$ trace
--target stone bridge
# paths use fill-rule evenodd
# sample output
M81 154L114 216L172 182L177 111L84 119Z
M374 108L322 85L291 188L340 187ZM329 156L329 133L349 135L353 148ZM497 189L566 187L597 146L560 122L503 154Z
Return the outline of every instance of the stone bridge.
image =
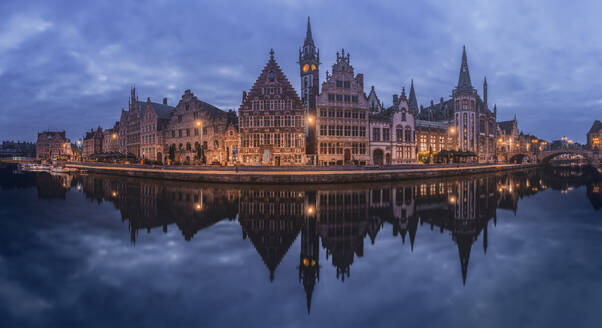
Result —
M571 149L559 149L555 150L548 150L540 151L536 153L519 153L513 154L509 161L509 162L514 163L520 163L526 157L531 163L535 162L539 163L546 164L551 160L556 157L560 155L566 154L579 155L585 159L587 163L598 166L602 161L602 152L597 150Z

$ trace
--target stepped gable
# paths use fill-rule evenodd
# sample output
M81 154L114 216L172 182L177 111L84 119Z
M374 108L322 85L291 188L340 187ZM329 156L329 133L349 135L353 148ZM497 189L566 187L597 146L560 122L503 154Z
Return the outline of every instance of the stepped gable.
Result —
M298 109L303 109L304 106L300 98L285 74L283 72L274 57L274 51L270 50L270 58L250 90L248 95L244 96L243 102L239 108L243 110L247 109L247 110L251 109L251 100L254 98L261 98L264 96L263 91L264 88L275 87L281 87L282 89L281 99L289 99L293 101L292 108L293 110Z

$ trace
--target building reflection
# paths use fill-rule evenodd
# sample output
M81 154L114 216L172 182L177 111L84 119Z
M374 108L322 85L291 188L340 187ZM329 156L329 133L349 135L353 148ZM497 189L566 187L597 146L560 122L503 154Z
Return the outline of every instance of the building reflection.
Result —
M277 269L296 239L300 236L298 279L305 292L308 314L311 308L312 295L320 276L321 265L333 265L336 276L341 282L351 278L353 263L364 256L364 243L377 244L380 235L389 231L413 252L416 242L417 230L424 229L440 232L442 236L450 236L458 251L458 267L463 285L468 282L471 253L476 244L486 254L488 246L488 231L497 225L498 210L507 210L516 214L520 200L550 188L560 191L585 185L588 197L594 208L599 209L602 202L600 194L601 183L587 176L580 179L573 176L533 170L519 173L495 174L374 185L308 186L244 186L210 185L91 175L77 177L75 181L64 181L65 184L79 186L88 199L95 202L110 202L120 211L122 220L128 224L132 242L136 242L140 232L160 229L167 233L169 225L177 227L186 241L190 241L196 233L223 220L236 221L240 224L243 239L250 241L267 268L269 279L274 281ZM41 190L52 184L41 179L37 188ZM47 194L62 194L58 189Z

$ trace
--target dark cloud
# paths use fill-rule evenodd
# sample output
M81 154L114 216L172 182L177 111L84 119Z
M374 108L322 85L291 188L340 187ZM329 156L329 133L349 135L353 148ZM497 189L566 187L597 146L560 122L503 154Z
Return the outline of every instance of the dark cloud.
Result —
M477 1L371 2L222 1L212 2L154 0L109 2L79 1L4 1L0 6L0 137L33 140L38 129L66 129L70 138L78 138L87 129L100 125L108 128L119 116L120 109L126 106L130 85L136 84L143 98L160 99L166 95L172 105L189 88L202 99L225 109L238 107L243 89L248 91L266 60L269 48L275 48L277 59L296 87L299 83L296 61L304 35L306 16L311 15L315 40L321 51L322 71L330 70L337 50L344 48L350 52L355 71L364 73L367 86L375 85L381 98L390 103L390 96L414 79L420 104L425 104L449 95L457 79L461 47L467 45L473 84L480 90L483 78L487 74L491 103L498 103L499 120L510 119L516 112L521 129L551 139L566 135L578 141L585 141L584 134L594 120L602 117L601 72L602 35L594 32L601 28L597 15L602 5L594 1L567 2L551 1L545 5L516 1L497 3Z

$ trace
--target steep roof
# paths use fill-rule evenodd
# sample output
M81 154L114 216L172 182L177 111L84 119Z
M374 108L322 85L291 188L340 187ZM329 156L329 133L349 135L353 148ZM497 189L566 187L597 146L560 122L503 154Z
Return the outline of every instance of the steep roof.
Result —
M170 119L171 116L175 110L175 108L171 106L162 104L160 103L150 102L151 105L158 118L163 119ZM139 103L143 109L144 108L146 107L146 103L140 102Z
M599 133L602 129L602 122L598 120L596 120L593 124L588 133Z
M498 125L501 130L506 134L510 134L516 124L516 120L514 118L513 120L507 121L502 121L498 122Z
M459 76L457 88L457 92L465 92L472 93L474 89L471 82L467 60L466 50L464 45L463 49L462 58Z
M409 98L408 103L409 107L409 111L413 113L413 114L417 114L418 112L418 107L417 100L414 87L413 80L412 78L411 83Z

